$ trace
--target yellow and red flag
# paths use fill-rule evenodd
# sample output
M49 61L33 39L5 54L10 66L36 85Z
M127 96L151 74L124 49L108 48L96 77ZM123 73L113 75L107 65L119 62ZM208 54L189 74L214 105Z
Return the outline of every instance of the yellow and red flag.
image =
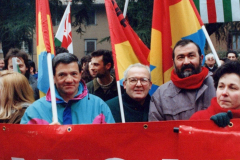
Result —
M54 55L55 55L55 52L54 41L51 17L49 6L49 1L47 0L36 0L36 23L37 39L37 43L38 73L38 87L41 92L40 91L40 96L41 98L44 94L42 93L46 93L49 87L48 69L47 66L47 55L48 53Z
M155 0L154 3L153 13L152 28L151 43L150 62L152 70L151 74L152 76L152 83L153 83L151 91L154 92L157 88L157 87L166 82L170 80L170 74L173 68L172 54L172 50L177 41L184 39L190 39L194 41L194 42L198 44L203 54L204 54L204 48L206 39L204 34L202 30L203 23L194 4L192 0Z
M105 0L105 3L107 15L109 26L111 41L113 58L114 60L116 79L118 81L123 79L123 73L127 68L130 65L136 63L141 63L145 65L149 65L149 63L147 59L149 54L149 50L147 46L143 43L136 33L133 30L127 21L124 17L115 0Z

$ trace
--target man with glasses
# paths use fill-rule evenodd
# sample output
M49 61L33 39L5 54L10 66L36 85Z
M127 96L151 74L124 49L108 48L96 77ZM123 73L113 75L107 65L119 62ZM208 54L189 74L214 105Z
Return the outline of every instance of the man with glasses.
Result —
M211 99L216 96L216 92L214 86L213 80L211 76L213 74L205 67L201 67L203 56L200 49L198 45L192 41L187 39L178 41L173 50L172 56L174 67L174 69L171 73L171 81L164 84L159 87L152 96L151 99L149 113L149 121L177 120L188 120L192 114L200 110L206 109L210 104Z
M122 94L123 108L124 108L125 120L127 122L141 122L148 121L148 115L149 109L150 97L148 93L151 88L152 85L150 71L149 67L141 64L139 63L135 63L137 64L130 65L126 70L124 73L124 79L123 84L125 91L126 92ZM118 97L116 97L106 102L110 108L112 113L115 120L115 122L122 122L121 118L119 102Z

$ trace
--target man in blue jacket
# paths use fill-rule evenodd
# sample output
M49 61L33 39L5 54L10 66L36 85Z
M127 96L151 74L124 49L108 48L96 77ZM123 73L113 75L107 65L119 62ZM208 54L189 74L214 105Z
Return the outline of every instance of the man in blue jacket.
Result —
M110 110L106 103L98 97L88 93L87 88L85 84L81 79L81 67L79 63L78 59L75 55L68 53L62 53L55 56L52 61L56 96L57 106L58 122L61 124L76 124L109 123L115 123L114 119ZM46 96L36 101L31 105L27 109L24 115L21 120L21 124L52 124L52 106L51 102L50 89L46 95Z

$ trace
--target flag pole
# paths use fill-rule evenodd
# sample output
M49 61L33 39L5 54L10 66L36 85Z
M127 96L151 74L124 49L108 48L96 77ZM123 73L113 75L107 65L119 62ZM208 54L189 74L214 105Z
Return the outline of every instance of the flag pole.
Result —
M123 14L124 18L126 17L127 10L129 2L129 0L126 0L125 3Z
M120 84L120 82L121 81L117 80L117 85L118 95L120 110L121 117L122 123L125 123L125 117L123 105L122 96ZM124 19L126 17L127 9L129 1L130 0L126 0L125 2L124 13L123 12ZM114 62L117 62L116 58ZM117 65L117 64L114 63L114 65L118 66ZM115 70L115 73L118 73L118 71L116 72ZM116 69L118 67L115 67L115 68Z
M118 94L120 109L122 123L125 123L125 117L123 105L122 96L120 85L120 81L117 81L117 86Z
M216 60L218 67L222 66L221 65L219 58L213 45L209 35L204 25L203 24L202 28L207 40L213 54Z
M55 89L53 79L52 61L51 53L47 53L47 62L48 68L49 78L50 92L51 96L52 108L53 122L58 122L58 118L57 111L56 102Z

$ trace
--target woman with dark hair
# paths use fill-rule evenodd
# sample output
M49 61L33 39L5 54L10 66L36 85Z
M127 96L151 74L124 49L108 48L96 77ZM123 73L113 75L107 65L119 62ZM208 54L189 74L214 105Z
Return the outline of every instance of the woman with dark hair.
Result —
M210 118L218 125L221 127L224 127L229 124L231 118L240 118L240 63L237 61L232 61L225 63L220 67L216 70L213 76L214 81L214 85L216 89L216 97L214 97L211 101L211 105L205 110L199 111L192 115L193 116L189 119L192 120L208 119Z
M91 55L88 55L84 56L81 60L81 65L83 70L82 71L82 78L85 82L86 83L87 83L93 80L94 78L91 73L90 62L91 64Z

